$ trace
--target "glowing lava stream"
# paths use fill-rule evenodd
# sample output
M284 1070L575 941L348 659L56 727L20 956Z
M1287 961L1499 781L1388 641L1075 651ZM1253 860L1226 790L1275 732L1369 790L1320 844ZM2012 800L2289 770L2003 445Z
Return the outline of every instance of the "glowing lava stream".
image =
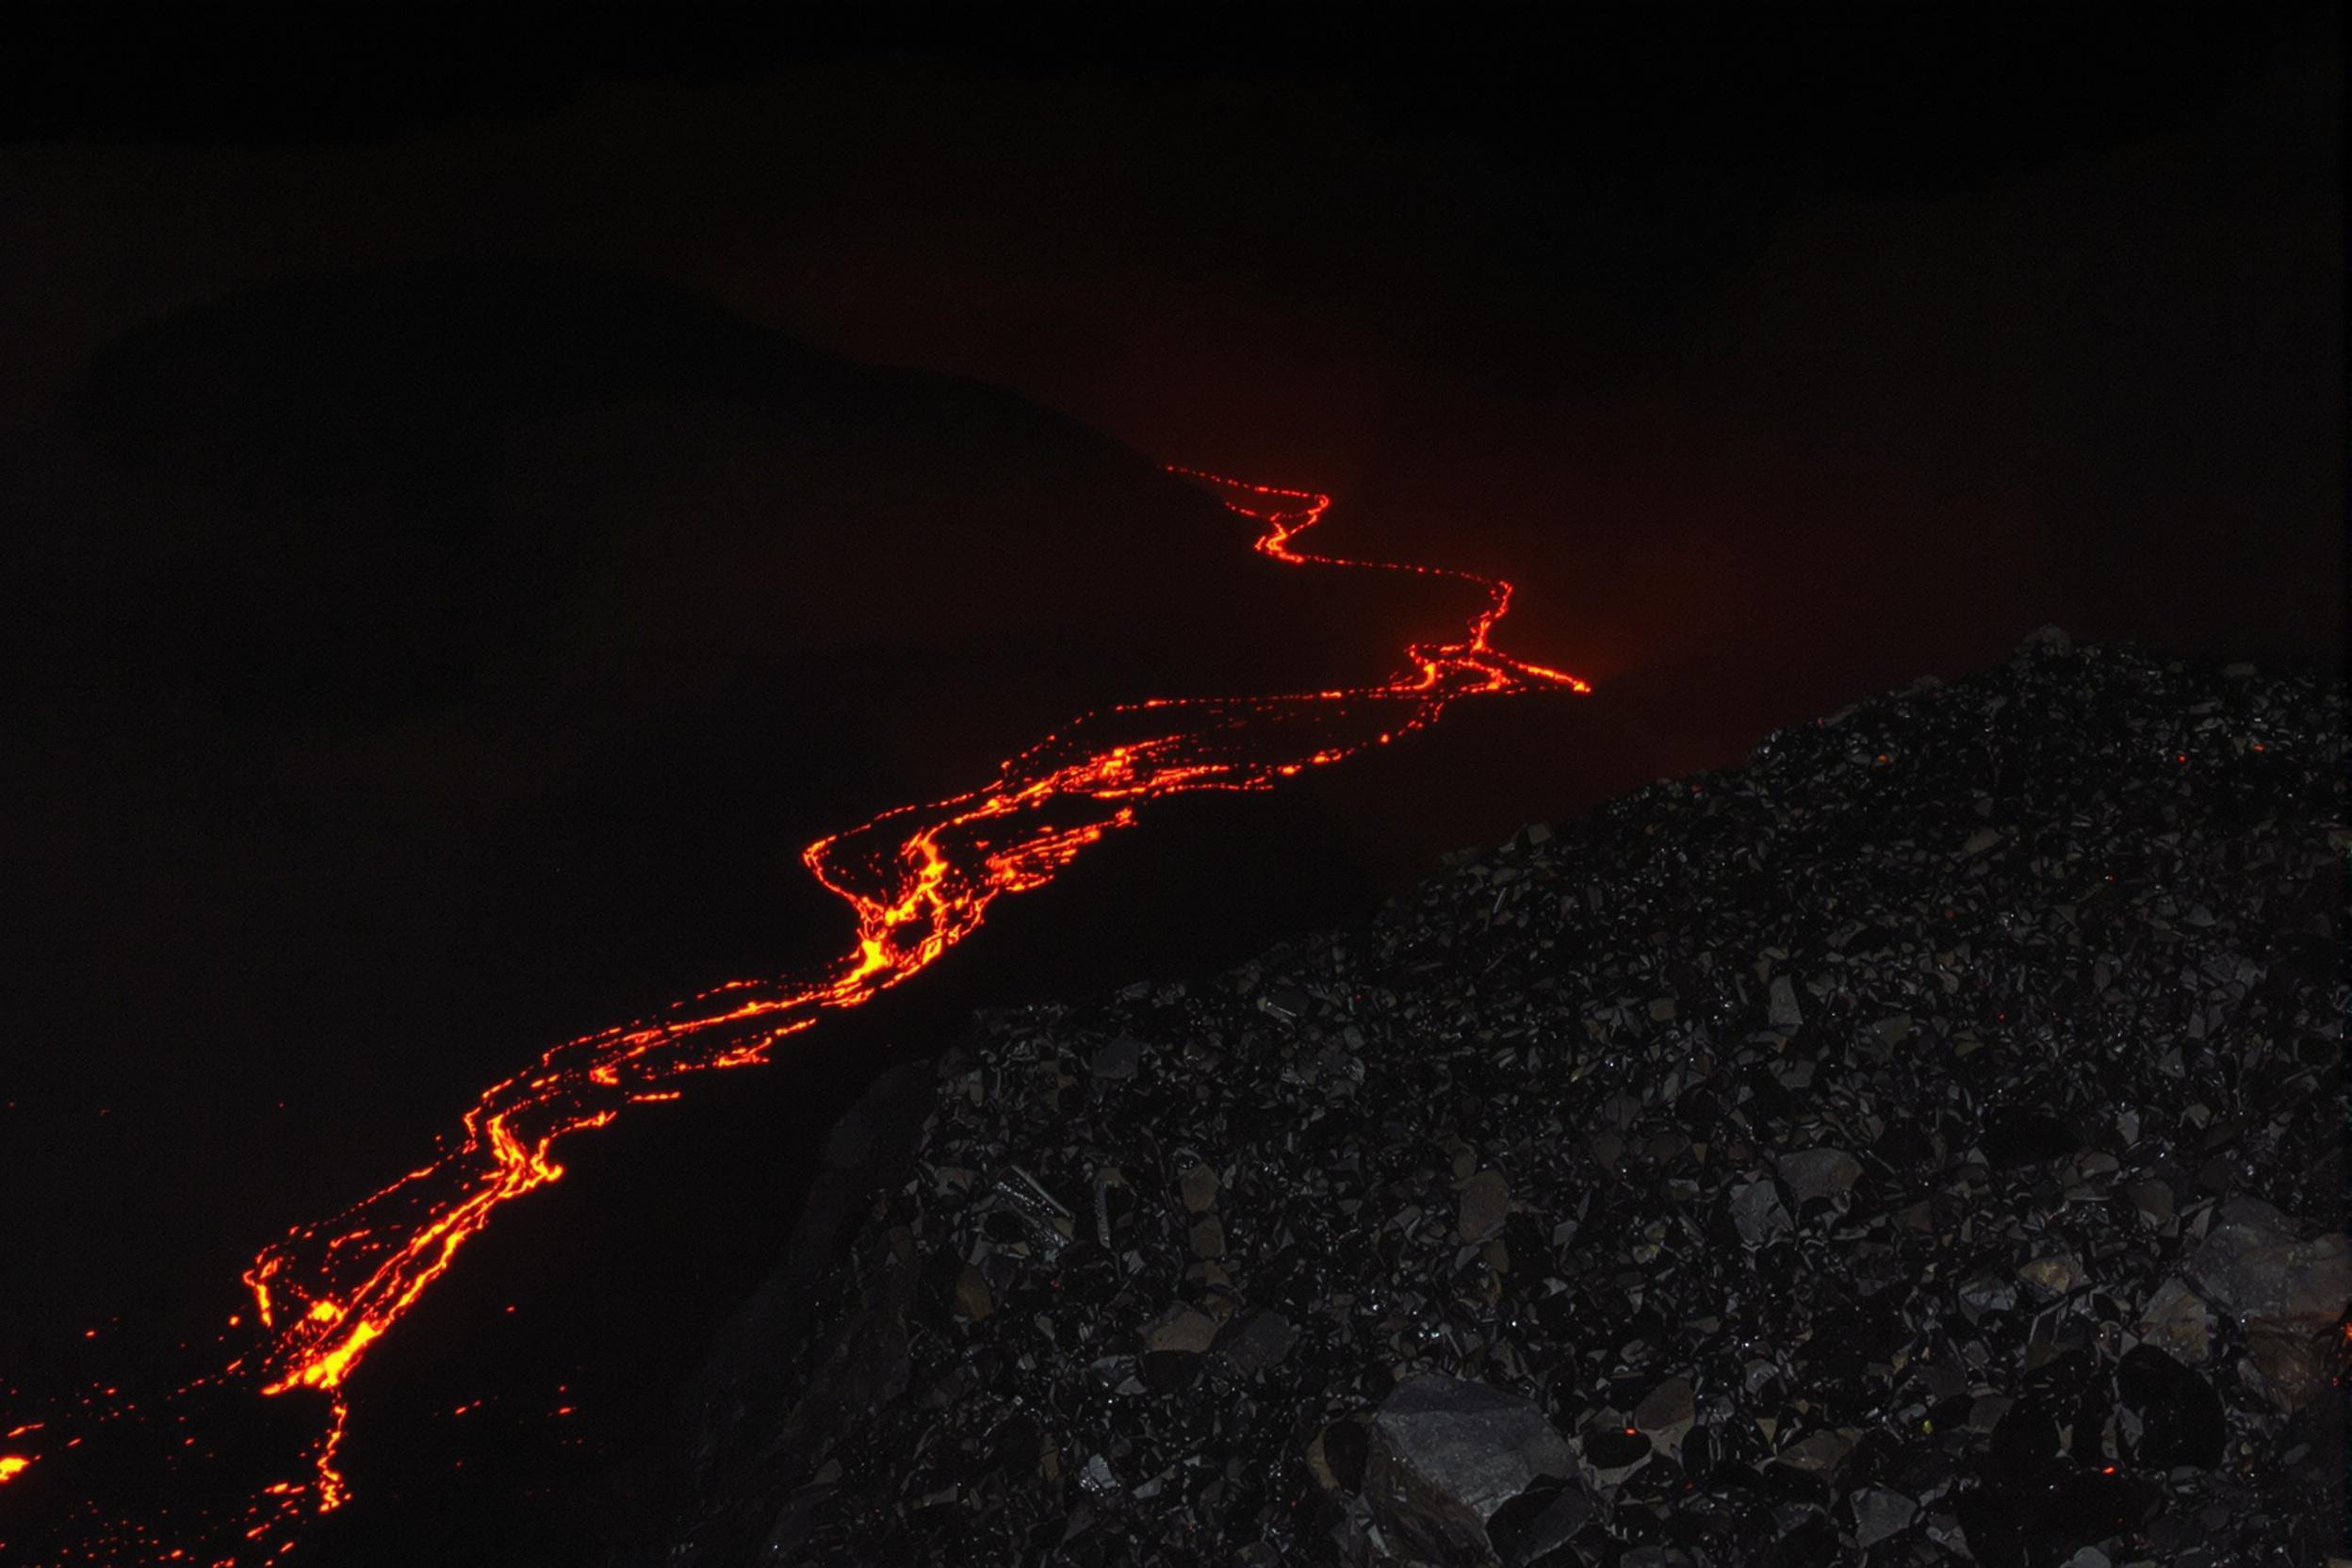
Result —
M347 1495L334 1461L346 1416L341 1385L501 1204L562 1176L550 1152L564 1134L610 1122L630 1102L676 1098L672 1081L696 1071L761 1063L779 1041L815 1023L826 1009L855 1006L920 972L977 927L995 896L1038 889L1105 832L1132 825L1139 802L1191 791L1253 791L1433 722L1457 696L1545 688L1589 691L1578 678L1510 658L1490 647L1489 634L1509 610L1511 584L1449 569L1306 554L1291 543L1324 515L1330 498L1171 468L1211 489L1229 508L1265 525L1254 548L1279 561L1416 573L1478 586L1487 599L1458 642L1409 645L1405 669L1379 686L1268 696L1152 700L1090 713L1004 763L992 784L952 799L899 808L805 849L803 863L855 911L856 950L818 975L733 982L672 1005L659 1018L567 1041L483 1093L463 1119L464 1136L420 1167L330 1219L297 1227L260 1253L245 1276L269 1337L257 1359L263 1394L315 1388L331 1398L333 1417L314 1454L316 1479L285 1488L248 1517L289 1514L300 1492L325 1512Z

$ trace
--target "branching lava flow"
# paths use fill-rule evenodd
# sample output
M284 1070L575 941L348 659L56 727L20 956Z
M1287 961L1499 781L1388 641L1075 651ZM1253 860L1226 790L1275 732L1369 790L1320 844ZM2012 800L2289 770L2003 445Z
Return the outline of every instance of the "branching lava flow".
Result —
M564 1042L483 1093L431 1159L335 1217L297 1228L261 1251L245 1274L264 1337L259 1348L197 1386L244 1381L271 1396L310 1389L325 1398L328 1421L307 1458L307 1478L270 1484L227 1527L165 1544L157 1532L116 1527L108 1538L163 1560L258 1563L289 1548L301 1516L339 1507L349 1493L336 1464L351 1376L503 1204L562 1176L553 1150L565 1135L609 1123L630 1102L673 1099L686 1074L765 1062L781 1041L916 974L980 925L996 896L1041 888L1090 843L1133 823L1143 801L1193 791L1256 791L1433 722L1455 697L1544 688L1588 691L1577 678L1504 656L1488 640L1510 606L1511 584L1449 569L1307 554L1293 543L1324 515L1329 498L1174 468L1263 527L1255 549L1282 563L1353 566L1451 580L1482 590L1485 601L1456 642L1410 645L1403 669L1377 686L1275 695L1151 700L1087 714L1004 763L994 781L962 796L896 808L805 849L803 863L855 913L857 943L835 966L813 973L730 983L675 1004L657 1018ZM29 1469L41 1453L0 1454L0 1483ZM102 1549L84 1560L128 1559Z

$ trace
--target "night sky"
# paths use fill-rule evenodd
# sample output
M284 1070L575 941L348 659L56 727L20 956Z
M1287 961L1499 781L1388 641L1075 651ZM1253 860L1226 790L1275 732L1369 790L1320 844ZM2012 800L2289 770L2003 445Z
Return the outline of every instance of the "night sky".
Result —
M874 1070L946 1044L964 1011L1230 965L1288 931L1361 917L1454 847L1574 813L1654 776L1735 762L1769 732L1898 684L1991 662L2035 626L2217 658L2334 662L2342 649L2341 25L2332 8L1602 10L1585 16L1305 8L875 12L857 20L423 15L239 23L93 7L12 53L0 103L0 591L8 594L0 1123L0 1391L186 1376L175 1343L217 1331L256 1246L396 1175L481 1087L559 1038L840 946L840 913L795 858L813 836L963 788L1075 712L1129 698L1380 678L1406 640L1461 621L1462 598L1282 569L1249 553L1251 530L1155 467L1175 462L1335 497L1323 548L1464 567L1520 586L1499 643L1598 690L1462 704L1437 730L1275 793L1161 808L885 1003L810 1035L792 1062L692 1086L686 1102L566 1146L571 1177L501 1219L354 1389L353 1505L305 1542L308 1561L582 1561L712 1331L776 1258L822 1126Z

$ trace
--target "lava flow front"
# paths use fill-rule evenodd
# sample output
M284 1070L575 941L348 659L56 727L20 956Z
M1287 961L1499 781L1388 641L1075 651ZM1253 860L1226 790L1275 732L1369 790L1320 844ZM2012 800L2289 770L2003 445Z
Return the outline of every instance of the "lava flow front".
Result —
M899 808L806 848L803 863L855 913L857 943L843 958L818 972L729 983L673 1005L657 1018L563 1043L484 1092L432 1159L334 1217L298 1227L261 1252L245 1275L266 1339L257 1350L188 1388L242 1382L267 1395L315 1389L330 1412L302 1479L276 1482L201 1539L161 1543L162 1531L111 1529L110 1538L158 1560L261 1562L286 1549L300 1516L338 1507L348 1493L335 1462L351 1374L504 1203L562 1176L552 1152L564 1135L611 1122L629 1102L671 1099L686 1074L764 1062L781 1040L916 974L979 926L997 895L1041 888L1087 845L1132 823L1141 802L1191 791L1255 791L1433 722L1457 696L1545 688L1588 691L1581 679L1497 653L1488 639L1509 609L1511 584L1453 570L1307 554L1292 543L1324 515L1329 498L1175 468L1264 528L1254 547L1279 561L1414 573L1475 586L1485 598L1458 641L1410 645L1402 670L1376 686L1277 695L1152 700L1087 714L1005 762L989 785L946 800ZM0 1482L27 1470L38 1452L0 1457Z

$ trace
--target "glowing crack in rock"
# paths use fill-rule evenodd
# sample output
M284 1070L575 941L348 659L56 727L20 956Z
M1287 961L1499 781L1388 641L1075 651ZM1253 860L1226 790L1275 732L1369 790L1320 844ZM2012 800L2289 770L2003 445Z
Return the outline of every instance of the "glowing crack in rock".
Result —
M304 1512L333 1511L349 1496L335 1462L349 1413L343 1390L353 1373L502 1205L563 1176L552 1152L564 1135L609 1123L632 1102L676 1099L675 1082L692 1073L763 1063L786 1038L915 975L980 926L995 897L1042 888L1088 845L1132 824L1142 802L1197 791L1255 791L1432 723L1456 697L1539 689L1590 690L1578 678L1505 656L1488 639L1510 607L1511 584L1451 569L1309 554L1293 543L1323 517L1330 498L1171 467L1263 528L1254 548L1280 562L1408 573L1473 585L1485 600L1458 641L1410 645L1399 672L1377 685L1285 694L1149 700L1088 713L1007 761L988 785L945 800L899 808L807 847L802 861L855 914L855 947L828 970L729 983L674 1004L656 1018L564 1042L483 1093L430 1160L333 1217L297 1227L260 1252L245 1274L266 1339L213 1381L248 1380L267 1395L315 1389L328 1399L328 1424L307 1457L307 1478L272 1483L237 1521L238 1548L256 1562L289 1548L291 1525ZM25 1470L31 1458L0 1457L0 1482ZM234 1566L237 1553L208 1550L204 1560ZM196 1560L181 1549L158 1560Z

